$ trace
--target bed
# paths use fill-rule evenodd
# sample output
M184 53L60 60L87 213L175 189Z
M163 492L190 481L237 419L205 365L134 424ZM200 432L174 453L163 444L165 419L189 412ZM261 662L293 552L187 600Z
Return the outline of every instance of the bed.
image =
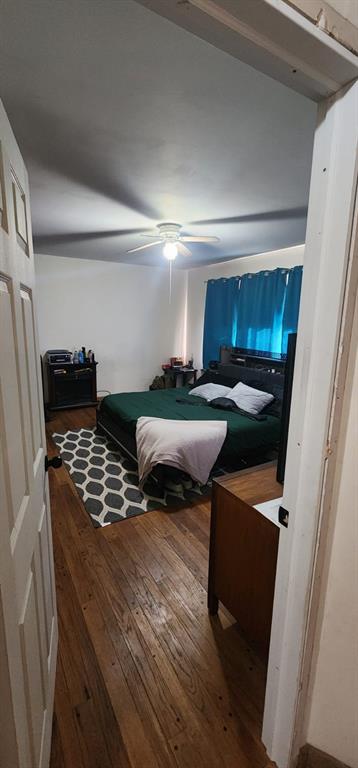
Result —
M166 419L189 420L225 420L227 424L227 436L215 465L231 469L237 469L243 466L258 464L264 460L269 451L278 446L281 428L280 408L285 376L239 366L222 366L215 371L207 371L195 385L209 381L234 386L239 380L275 394L275 407L267 410L264 420L256 420L235 412L219 410L208 405L205 400L190 394L190 387L185 387L151 391L122 393L109 395L102 400L97 412L97 428L111 437L126 453L136 460L136 443L135 436L137 419L141 416L150 416Z

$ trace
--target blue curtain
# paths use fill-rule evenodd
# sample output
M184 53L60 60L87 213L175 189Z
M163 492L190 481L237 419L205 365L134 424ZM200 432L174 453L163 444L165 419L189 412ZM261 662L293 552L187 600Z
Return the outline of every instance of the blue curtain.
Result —
M203 354L203 359L204 367L208 367L210 360L220 360L220 345L234 346L237 321L237 296L239 284L239 277L228 278L224 278L216 280L209 280L207 284L204 323Z
M272 271L262 271L258 273L246 274L242 277L238 297L236 338L235 345L239 347L280 354L282 346L282 322L284 307L287 276L287 270L279 268Z
M236 346L270 353L286 353L288 334L297 330L302 274L302 266L287 270L283 268L244 275L242 277L224 278L208 281L206 296L204 324L203 357L204 368L208 366L210 360L219 360L221 345Z
M286 353L287 347L288 335L293 332L297 331L301 289L303 269L301 265L289 270L288 277L282 323L282 352Z

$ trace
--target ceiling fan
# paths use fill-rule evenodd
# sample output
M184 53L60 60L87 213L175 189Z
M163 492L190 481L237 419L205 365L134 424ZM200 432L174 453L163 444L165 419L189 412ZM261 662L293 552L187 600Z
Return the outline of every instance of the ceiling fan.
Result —
M154 232L144 233L140 233L144 237L152 239L155 241L128 250L127 252L131 253L149 248L163 243L163 255L170 261L174 260L179 253L184 256L192 256L191 252L185 243L214 243L219 242L219 238L214 236L191 236L181 235L182 226L174 223L163 223L158 225Z

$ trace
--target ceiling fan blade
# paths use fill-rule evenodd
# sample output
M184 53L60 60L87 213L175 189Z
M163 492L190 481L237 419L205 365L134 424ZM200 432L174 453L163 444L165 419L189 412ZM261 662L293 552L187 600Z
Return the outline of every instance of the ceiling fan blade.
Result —
M194 221L189 223L189 225L199 225L203 226L221 224L249 223L282 220L286 220L306 218L307 214L307 206L302 206L289 209L284 209L251 214L247 214L229 217Z
M213 236L184 236L179 239L183 242L191 242L196 243L194 242L210 243L219 242L220 238Z
M139 234L143 237L150 238L158 238L159 234L158 231L143 231Z
M33 238L37 248L47 248L53 245L68 245L74 243L80 243L95 240L109 239L111 238L136 234L142 234L145 230L142 228L120 229L104 230L84 232L56 233L36 235Z
M145 249L162 243L162 240L157 240L157 241L150 243L131 249L127 250L127 253L131 253Z
M176 246L177 244L177 248L180 254L187 257L192 255L191 251L180 241L177 241Z

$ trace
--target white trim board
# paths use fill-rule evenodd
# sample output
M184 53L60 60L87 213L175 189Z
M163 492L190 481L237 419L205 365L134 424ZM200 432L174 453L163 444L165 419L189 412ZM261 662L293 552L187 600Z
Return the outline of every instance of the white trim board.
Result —
M357 57L283 0L179 0L136 0L141 4L244 62L306 96L316 101L333 94L346 84L358 77L358 62Z
M351 161L357 154L358 86L356 83L320 106L314 149L305 257L305 265L300 313L283 505L290 513L290 528L281 532L264 717L263 740L271 757L282 768L288 766L296 750L295 738L297 706L301 683L310 597L324 489L335 468L335 444L329 438L332 406L334 400L340 337L350 252L350 242L357 177L357 163ZM346 334L350 335L352 318L347 318ZM353 282L348 288L354 294L355 286Z

